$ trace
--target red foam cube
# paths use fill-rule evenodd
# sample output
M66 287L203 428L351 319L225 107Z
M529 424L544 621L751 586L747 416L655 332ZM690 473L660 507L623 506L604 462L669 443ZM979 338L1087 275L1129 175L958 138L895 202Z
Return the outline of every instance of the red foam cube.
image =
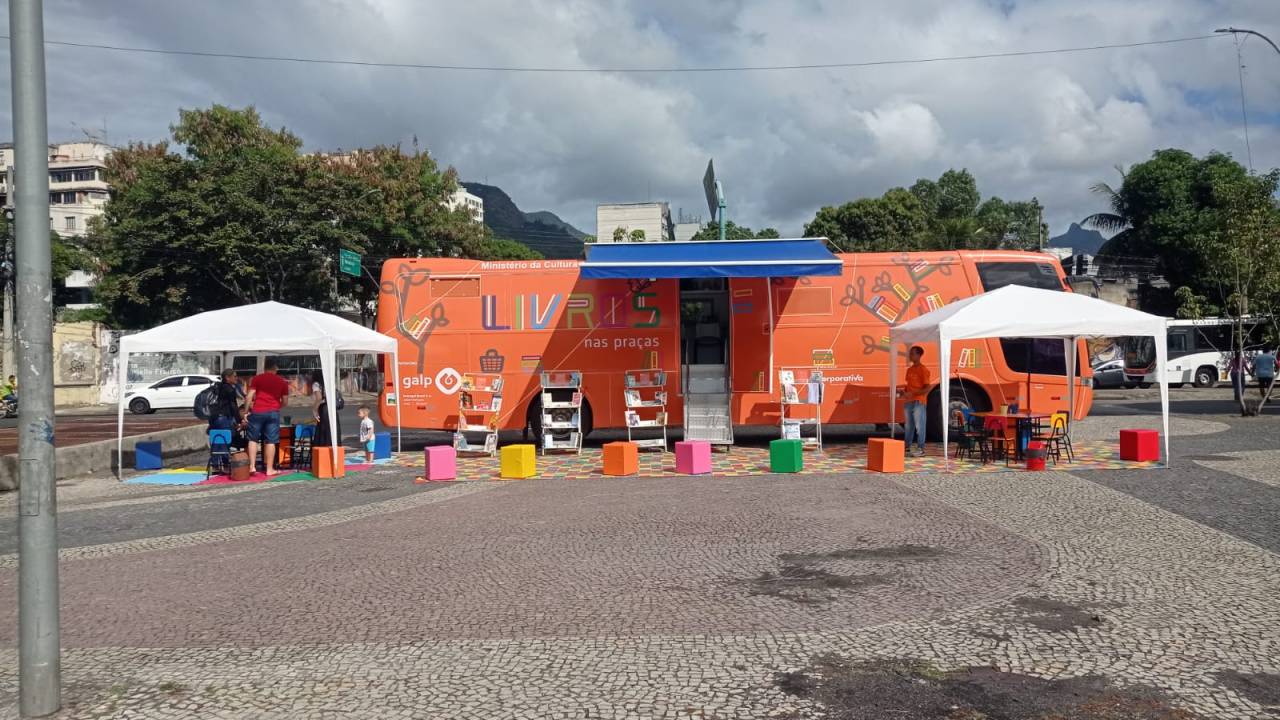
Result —
M1138 462L1160 461L1160 436L1158 431L1141 429L1120 430L1120 455L1122 460Z

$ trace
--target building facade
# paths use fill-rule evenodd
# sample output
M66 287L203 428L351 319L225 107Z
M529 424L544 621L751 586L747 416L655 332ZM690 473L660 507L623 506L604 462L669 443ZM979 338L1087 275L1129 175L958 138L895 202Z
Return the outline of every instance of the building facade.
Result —
M81 141L49 145L49 181L50 229L66 237L82 237L87 234L90 220L103 214L110 190L105 178L106 161L112 150L107 144L91 141ZM14 149L11 143L0 144L0 203L7 207L11 204L11 174L14 163Z
M483 223L484 219L484 204L483 199L469 192L464 188L459 187L450 197L446 204L452 211L461 208L469 209L476 222Z
M675 237L675 230L668 203L662 202L650 202L646 203L623 203L597 205L597 243L603 243L640 241L649 242L660 242L673 241ZM633 237L634 231L642 231L643 238Z

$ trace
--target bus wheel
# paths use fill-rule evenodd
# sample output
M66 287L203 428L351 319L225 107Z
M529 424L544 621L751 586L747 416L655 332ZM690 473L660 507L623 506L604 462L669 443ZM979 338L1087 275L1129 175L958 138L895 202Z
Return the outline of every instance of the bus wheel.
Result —
M948 421L955 413L966 409L972 412L979 412L991 409L990 401L985 392L973 385L962 382L953 382L950 387L949 405L951 410L947 415ZM939 390L935 388L928 397L926 420L926 437L929 442L940 442L942 438L942 425L944 421L940 406L941 401Z
M542 414L541 399L540 395L531 401L526 414L526 422L522 434L523 440L527 442L532 441L536 447L542 447ZM593 428L593 413L589 402L584 396L580 413L580 424L583 440L589 435Z
M1194 380L1194 386L1201 388L1210 387L1216 384L1218 377L1218 373L1216 368L1206 366L1197 369Z

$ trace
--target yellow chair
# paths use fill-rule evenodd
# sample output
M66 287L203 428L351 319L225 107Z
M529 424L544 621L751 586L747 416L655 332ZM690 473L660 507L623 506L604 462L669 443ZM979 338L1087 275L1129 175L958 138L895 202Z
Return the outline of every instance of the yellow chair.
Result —
M500 476L505 479L524 479L532 477L536 474L536 454L534 446L530 444L516 444L502 447L500 451Z

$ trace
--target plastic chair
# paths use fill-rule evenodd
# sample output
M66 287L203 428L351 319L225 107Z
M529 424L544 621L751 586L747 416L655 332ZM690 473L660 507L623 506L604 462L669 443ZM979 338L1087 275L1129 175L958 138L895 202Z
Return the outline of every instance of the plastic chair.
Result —
M1016 432L1011 432L1009 420L1004 417L985 417L984 422L984 430L991 444L993 457L997 459L1004 459L1007 467L1016 458L1017 440L1018 440Z
M315 431L315 425L295 425L293 429L292 448L292 467L302 470L310 470L312 462L312 442Z
M1065 412L1056 412L1051 415L1049 434L1037 435L1035 439L1045 443L1047 456L1053 460L1056 465L1065 451L1069 463L1074 461L1074 454L1068 432L1069 415Z
M232 434L229 429L215 429L208 431L209 445L209 456L206 467L206 481L211 475L215 464L223 474L229 471Z

